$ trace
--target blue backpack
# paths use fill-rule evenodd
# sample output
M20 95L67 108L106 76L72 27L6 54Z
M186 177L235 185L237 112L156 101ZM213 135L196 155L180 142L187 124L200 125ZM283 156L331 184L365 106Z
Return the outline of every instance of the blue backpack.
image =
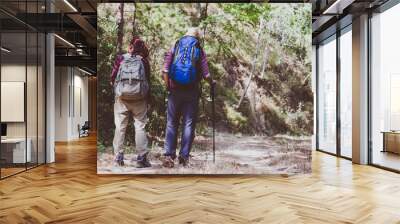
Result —
M190 85L195 83L199 80L197 76L198 76L198 64L200 59L200 55L201 51L199 41L195 37L189 36L184 36L175 44L174 53L174 58L169 71L169 75L172 80L178 84L183 85Z

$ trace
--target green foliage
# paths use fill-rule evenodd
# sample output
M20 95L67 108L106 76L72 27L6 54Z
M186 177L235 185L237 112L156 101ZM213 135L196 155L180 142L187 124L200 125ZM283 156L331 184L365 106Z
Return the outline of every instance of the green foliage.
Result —
M240 132L242 128L246 127L248 123L248 119L239 112L235 110L232 106L227 103L225 103L225 111L228 122L230 126L233 131L238 132Z
M210 72L217 81L216 112L217 127L221 130L246 133L285 134L308 135L312 133L313 105L310 76L311 70L311 7L307 4L281 4L243 3L239 4L221 3L207 5L207 16L205 16L206 3L167 4L163 3L137 3L137 9L131 4L125 3L125 24L124 49L126 49L132 36L132 22L136 11L136 31L149 47L150 53L152 99L147 130L152 138L163 138L166 124L166 92L161 75L161 68L165 54L186 31L188 27L197 25L206 32L202 43L208 57ZM98 13L98 116L99 133L98 138L104 148L111 145L113 137L113 107L114 97L109 78L116 52L116 15L118 4L99 4ZM247 98L241 108L235 107L243 93L243 87L250 74L250 69L256 50L258 28L261 18L265 21L260 37L259 54L257 58L254 82L257 102L261 105L257 107L256 114L263 117L265 129L259 130L254 128L257 124ZM203 91L199 114L199 123L196 131L200 134L206 133L211 123L211 104L208 84L202 84ZM133 143L133 128L129 128L126 142ZM264 59L267 63L265 77L260 77L261 69ZM265 58L263 54L265 48L270 53Z
M258 3L250 4L246 3L232 4L228 4L220 3L225 12L230 14L235 17L236 20L240 22L246 22L251 24L252 26L257 27L259 22L260 18L268 18L269 13L271 9L271 5L269 4L256 4Z

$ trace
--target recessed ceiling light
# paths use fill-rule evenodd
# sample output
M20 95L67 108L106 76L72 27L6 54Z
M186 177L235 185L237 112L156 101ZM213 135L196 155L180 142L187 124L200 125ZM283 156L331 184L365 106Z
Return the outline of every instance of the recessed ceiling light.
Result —
M10 53L12 51L4 47L1 47L1 51L3 51L7 53Z
M342 14L344 9L353 3L356 0L337 0L327 8L322 14L326 15L327 14Z
M56 34L53 35L65 43L73 48L75 48L75 45L74 45L70 42L60 36Z
M64 0L64 3L68 5L73 11L78 12L78 11L68 0Z
M94 75L93 74L89 72L78 67L78 71L79 70L84 73L90 76Z

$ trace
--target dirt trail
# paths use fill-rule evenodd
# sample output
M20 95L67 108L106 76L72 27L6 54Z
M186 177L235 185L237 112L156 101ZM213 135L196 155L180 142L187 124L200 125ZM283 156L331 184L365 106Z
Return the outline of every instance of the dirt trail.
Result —
M311 172L311 139L309 138L274 137L256 136L241 136L229 134L218 134L216 137L216 160L215 164L213 163L212 152L212 139L201 136L196 137L191 155L190 163L190 167L187 168L177 165L172 169L162 168L160 158L163 152L161 147L153 147L150 157L152 168L139 169L135 168L135 160L136 156L128 153L125 157L125 167L116 167L113 163L113 155L109 153L98 153L98 173L105 174L111 173L128 174L284 174L307 173Z

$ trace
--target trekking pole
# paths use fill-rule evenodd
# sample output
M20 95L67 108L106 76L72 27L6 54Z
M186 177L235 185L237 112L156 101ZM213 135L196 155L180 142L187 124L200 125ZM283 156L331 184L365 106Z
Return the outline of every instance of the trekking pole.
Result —
M213 163L215 163L215 83L212 83L210 87L211 96L212 102L212 125L213 131L212 135L213 153Z

